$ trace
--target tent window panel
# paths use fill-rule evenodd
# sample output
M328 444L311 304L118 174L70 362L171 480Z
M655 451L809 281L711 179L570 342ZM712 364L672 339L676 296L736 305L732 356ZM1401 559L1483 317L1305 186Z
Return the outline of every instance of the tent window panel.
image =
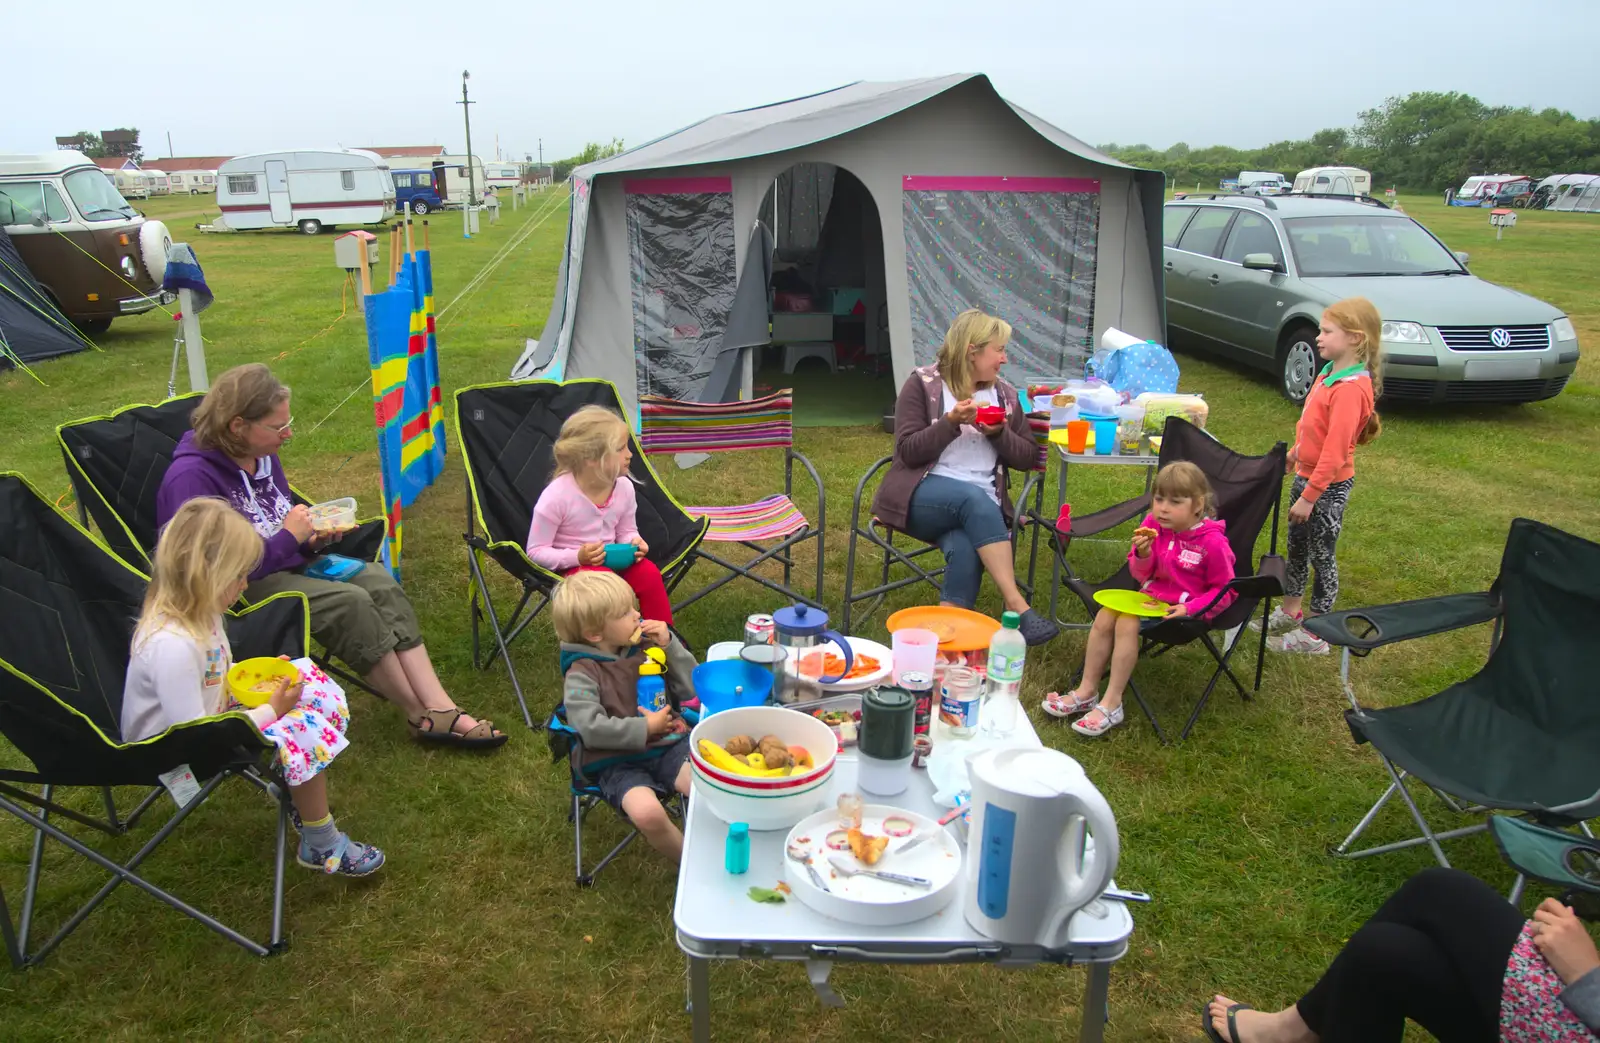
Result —
M737 279L732 194L728 192L631 193L626 197L637 394L655 394L682 399L696 399L715 364L731 312Z
M913 355L918 365L934 360L952 319L962 310L975 307L1008 320L1014 331L1008 350L1008 379L1017 384L1079 377L1092 349L1097 236L1100 210L1098 191L977 191L908 189L903 192Z

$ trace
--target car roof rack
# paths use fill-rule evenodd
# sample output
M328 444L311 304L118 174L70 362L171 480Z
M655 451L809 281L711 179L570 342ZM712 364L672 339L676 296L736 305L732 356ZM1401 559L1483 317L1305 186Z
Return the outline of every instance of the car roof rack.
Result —
M1175 193L1173 201L1195 199L1258 202L1264 205L1268 209L1278 209L1271 197L1240 193L1214 192L1188 192L1180 194Z
M1305 198L1342 200L1377 206L1386 209L1391 209L1387 203L1367 194L1337 193L1309 191L1298 192L1292 191L1284 195Z

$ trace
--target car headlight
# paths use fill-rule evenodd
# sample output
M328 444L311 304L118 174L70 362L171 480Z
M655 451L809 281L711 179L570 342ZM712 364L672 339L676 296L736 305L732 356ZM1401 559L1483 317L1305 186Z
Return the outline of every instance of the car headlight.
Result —
M1428 340L1423 327L1419 324L1414 322L1384 321L1381 327L1381 340L1385 342L1408 344L1426 344Z
M120 259L120 265L123 275L130 280L137 278L138 272L134 261L131 256L125 255Z
M1577 340L1574 326L1570 318L1564 316L1555 320L1551 325L1554 341L1573 341Z

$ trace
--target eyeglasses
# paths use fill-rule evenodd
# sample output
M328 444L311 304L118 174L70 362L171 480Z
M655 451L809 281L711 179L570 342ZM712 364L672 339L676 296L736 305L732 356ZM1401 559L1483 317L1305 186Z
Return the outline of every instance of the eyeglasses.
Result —
M273 425L267 424L261 421L253 421L256 423L277 435L281 435L287 431L292 427L294 419L292 415L287 418L285 423L281 425Z

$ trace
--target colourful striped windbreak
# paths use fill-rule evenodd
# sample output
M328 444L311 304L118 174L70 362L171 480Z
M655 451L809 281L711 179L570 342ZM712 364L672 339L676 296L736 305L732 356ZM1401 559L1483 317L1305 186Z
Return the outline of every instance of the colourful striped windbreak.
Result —
M792 445L793 409L792 389L785 389L763 398L725 403L695 403L648 395L640 397L641 425L641 447L645 453L715 452L734 449L787 448Z
M432 315L431 264L427 250L406 258L396 282L384 292L366 296L365 309L384 511L390 527L385 552L388 566L398 578L403 535L402 512L436 479L444 464L443 416Z

